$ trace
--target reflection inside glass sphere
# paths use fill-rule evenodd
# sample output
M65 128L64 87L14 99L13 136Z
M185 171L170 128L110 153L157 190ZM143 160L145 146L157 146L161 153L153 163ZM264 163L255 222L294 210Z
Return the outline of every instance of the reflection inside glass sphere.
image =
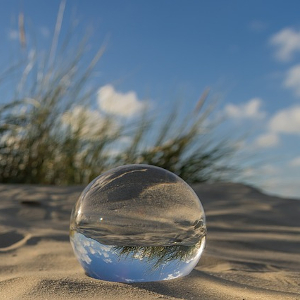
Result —
M141 282L171 279L188 275L198 262L205 246L206 227L204 211L200 201L190 186L173 173L160 168L148 165L125 165L111 170L97 177L85 188L77 202L71 216L70 231L71 244L77 258L89 276L99 279L122 282Z

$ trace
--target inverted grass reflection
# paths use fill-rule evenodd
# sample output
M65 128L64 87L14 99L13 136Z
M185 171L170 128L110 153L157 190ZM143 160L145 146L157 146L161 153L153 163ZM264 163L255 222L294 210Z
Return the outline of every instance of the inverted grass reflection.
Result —
M146 259L149 263L151 260L152 264L151 265L154 270L161 266L165 264L176 260L181 261L187 262L193 259L198 253L199 249L203 247L203 243L205 243L205 236L203 236L197 244L190 246L179 245L167 246L116 246L112 248L116 251L121 259L123 258Z

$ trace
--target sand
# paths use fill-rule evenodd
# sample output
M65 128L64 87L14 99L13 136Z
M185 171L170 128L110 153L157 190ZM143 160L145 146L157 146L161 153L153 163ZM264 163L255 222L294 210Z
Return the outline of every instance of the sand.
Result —
M127 284L102 281L90 278L86 275L74 256L68 237L70 212L83 187L57 187L18 185L0 185L0 299L172 299L300 299L300 201L284 199L266 195L253 188L239 184L222 183L210 185L206 184L193 187L200 198L206 212L208 232L206 249L196 268L188 276L178 279L160 282Z

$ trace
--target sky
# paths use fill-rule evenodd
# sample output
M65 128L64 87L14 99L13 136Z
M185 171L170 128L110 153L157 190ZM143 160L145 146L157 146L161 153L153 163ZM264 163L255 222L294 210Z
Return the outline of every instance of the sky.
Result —
M210 87L210 96L218 98L218 113L226 116L226 123L223 128L227 129L232 137L247 134L241 145L250 154L244 161L246 182L260 187L268 193L291 197L300 198L300 32L300 1L256 0L249 1L227 0L196 1L186 0L153 0L149 1L129 0L75 0L66 2L61 30L66 32L72 22L78 22L76 33L80 39L89 28L92 33L90 42L91 52L96 51L101 45L106 44L105 52L97 67L100 88L98 92L97 105L103 110L131 118L148 105L159 110L168 111L180 97L184 99L185 107L193 108L206 87ZM61 2L57 0L48 1L30 0L1 0L0 5L0 68L4 68L19 40L18 31L18 16L21 10L24 14L25 30L34 34L42 47L51 44L57 16Z
M175 258L170 260L161 260L158 267L154 266L160 258L154 256L149 258L146 254L143 258L143 251L135 253L134 251L121 255L113 248L116 246L102 244L95 239L89 238L82 234L77 232L74 232L71 239L71 243L76 256L78 260L88 274L92 277L104 280L112 281L127 282L127 283L134 282L153 281L173 279L184 276L190 273L197 263L204 249L205 243L205 239L202 240L199 247L197 247L184 259ZM103 270L107 270L108 271L103 273Z

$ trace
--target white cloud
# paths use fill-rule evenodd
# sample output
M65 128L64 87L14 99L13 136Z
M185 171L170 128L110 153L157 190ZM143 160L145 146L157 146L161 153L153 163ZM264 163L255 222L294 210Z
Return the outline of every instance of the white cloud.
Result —
M129 117L133 116L147 108L148 103L144 101L140 101L137 97L136 93L132 91L125 93L121 93L116 91L112 85L106 85L99 89L98 94L98 102L99 106L104 112L112 114L123 117Z
M284 109L276 113L270 120L268 126L271 132L275 133L296 134L300 134L300 106L296 106L285 109Z
M279 138L277 134L272 132L270 133L266 133L259 136L257 138L254 143L256 147L264 148L273 147L279 144Z
M299 173L297 168L292 169L287 166L281 165L276 166L274 161L274 164L267 164L253 168L253 174L247 178L243 177L244 181L251 185L259 187L269 194L286 197L291 197L300 199ZM300 163L300 156L299 161Z
M284 86L285 87L293 90L296 96L300 96L300 64L297 64L289 69L286 74L286 76L283 84Z
M177 278L183 275L183 273L179 271L177 271L172 274L168 274L168 276L162 280L169 280Z
M74 249L76 249L76 255L79 260L84 262L88 264L90 264L92 261L87 250L86 251L86 246L84 242L84 240L82 244L82 240L80 236L76 236L79 234L77 233L75 233L75 238L72 239Z
M261 119L265 117L265 112L261 111L260 108L262 104L262 100L259 98L252 98L254 99L250 99L247 103L239 105L229 104L225 107L225 112L228 117L238 119Z
M274 114L269 120L267 124L267 132L258 136L254 142L254 146L260 148L266 148L273 147L278 145L280 141L280 134L293 134L300 135L300 106L296 106L283 109Z
M295 178L285 177L281 175L281 176L277 177L273 177L265 180L262 183L262 187L264 191L270 194L274 195L278 195L286 198L289 197L300 199L300 193L299 178Z
M17 30L11 29L8 31L8 38L11 40L17 40L19 37L19 32Z
M270 44L276 47L275 57L280 61L289 61L292 59L296 52L300 52L300 31L297 31L291 28L285 28L280 31L272 36L270 40Z
M71 130L78 133L81 138L88 139L98 138L97 137L101 131L105 123L105 119L99 112L95 110L91 110L79 105L74 107L71 111L66 112L62 117L62 122L66 125L70 126ZM106 134L113 134L117 128L117 124L111 124L111 127L106 129Z
M300 167L300 156L297 157L291 160L288 164L290 167Z

